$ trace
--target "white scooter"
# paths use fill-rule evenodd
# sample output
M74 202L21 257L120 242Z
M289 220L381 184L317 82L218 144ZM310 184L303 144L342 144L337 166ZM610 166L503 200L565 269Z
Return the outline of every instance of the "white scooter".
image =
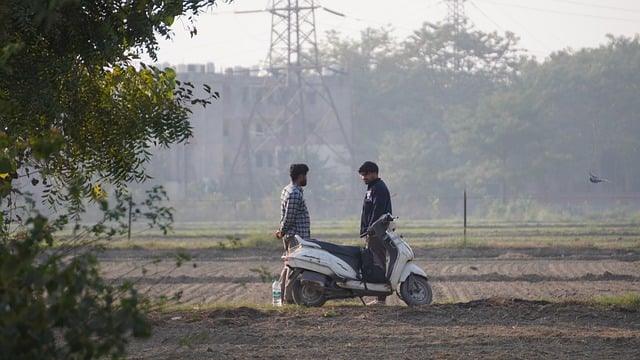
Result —
M389 230L389 225L395 218L389 214L384 214L366 231L369 237L377 236L383 239L387 251L388 259L383 280L374 282L367 281L367 260L371 256L368 249L357 246L345 246L314 240L304 240L296 235L298 244L282 256L288 271L288 287L283 293L299 305L321 307L327 300L357 297L369 296L390 295L395 291L408 306L419 306L431 304L432 292L426 273L419 267L413 263L414 253L401 236L395 233L394 229Z

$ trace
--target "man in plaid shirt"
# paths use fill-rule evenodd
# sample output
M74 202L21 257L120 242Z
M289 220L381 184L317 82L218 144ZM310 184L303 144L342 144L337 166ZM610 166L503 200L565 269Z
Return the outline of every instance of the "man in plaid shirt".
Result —
M297 235L304 239L310 239L310 216L303 195L303 188L307 183L307 174L310 168L305 164L291 164L289 170L291 183L284 187L281 194L281 215L279 228L276 232L276 237L282 240L286 252L297 243L294 236ZM293 303L290 288L290 275L285 265L280 277L280 282L282 285L283 303Z
M291 164L290 171L291 183L284 187L281 194L281 212L280 225L276 235L277 239L282 239L285 243L285 249L288 250L291 245L290 241L293 240L294 235L298 235L304 239L310 239L310 219L308 210L303 195L303 188L307 183L307 174L309 169L306 164Z

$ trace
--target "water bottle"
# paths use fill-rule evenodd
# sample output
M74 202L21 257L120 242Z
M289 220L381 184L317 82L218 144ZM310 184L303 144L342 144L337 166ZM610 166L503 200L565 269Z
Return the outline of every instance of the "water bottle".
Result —
M272 298L273 306L282 306L282 293L281 284L279 280L278 279L274 279L272 286Z

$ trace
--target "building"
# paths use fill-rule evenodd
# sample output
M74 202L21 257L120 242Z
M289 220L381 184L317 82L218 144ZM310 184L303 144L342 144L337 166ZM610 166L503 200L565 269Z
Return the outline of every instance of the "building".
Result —
M194 135L186 144L177 144L168 149L156 149L149 171L156 182L164 185L172 199L178 200L214 198L219 199L256 201L265 197L273 197L274 191L279 191L288 178L288 165L293 162L306 162L311 166L317 179L326 178L337 182L348 181L346 177L353 175L351 108L351 89L348 75L333 73L305 77L303 85L293 82L283 83L282 78L268 75L258 69L235 68L216 73L214 64L193 64L176 67L179 81L193 84L195 97L205 98L209 95L202 89L205 83L220 94L219 99L211 99L211 105L192 105L191 121Z

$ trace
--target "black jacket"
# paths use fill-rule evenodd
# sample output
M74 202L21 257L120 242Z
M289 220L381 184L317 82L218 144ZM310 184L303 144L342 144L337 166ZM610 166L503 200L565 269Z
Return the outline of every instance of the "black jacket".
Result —
M366 236L366 232L369 226L374 222L382 215L386 213L392 213L392 208L389 190L384 182L379 178L368 184L367 192L365 194L362 211L360 230L360 237Z

